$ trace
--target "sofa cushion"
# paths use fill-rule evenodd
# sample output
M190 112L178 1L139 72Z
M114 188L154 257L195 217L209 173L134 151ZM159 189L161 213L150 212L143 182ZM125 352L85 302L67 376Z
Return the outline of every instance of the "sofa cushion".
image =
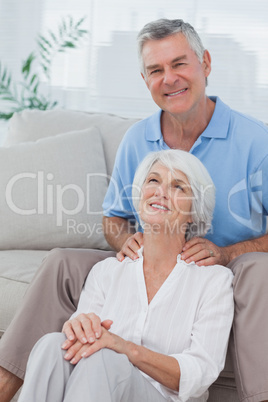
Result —
M29 284L36 272L40 266L43 259L47 253L47 251L19 250L9 250L7 251L0 251L1 262L0 267L0 290L1 288L0 297L0 335L5 331L18 308Z
M47 136L51 136L73 130L79 130L95 126L99 129L102 137L107 169L107 173L111 175L115 157L118 146L123 136L129 127L135 123L139 119L129 118L125 118L115 115L104 113L90 113L60 109L55 109L46 111L34 110L26 110L19 113L15 113L9 122L9 126L7 136L3 146L8 146L27 141L33 141Z
M28 249L47 250L57 247L75 247L109 249L102 232L102 202L107 189L107 175L101 137L97 128L92 128L45 138L34 142L23 143L6 148L0 148L0 186L2 190L0 196L0 249Z

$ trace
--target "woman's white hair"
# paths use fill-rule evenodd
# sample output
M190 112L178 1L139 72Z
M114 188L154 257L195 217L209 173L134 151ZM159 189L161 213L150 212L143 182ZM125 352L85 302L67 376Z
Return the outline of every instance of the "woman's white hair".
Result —
M197 157L187 152L180 150L162 150L164 151L153 152L149 153L140 164L137 169L134 179L132 189L132 199L134 207L139 215L139 206L141 197L142 187L153 165L157 162L166 167L172 172L179 170L187 177L192 191L192 208L191 212L192 216L192 223L190 223L186 233L186 241L190 240L193 236L205 236L211 225L215 203L215 187L211 178L207 170Z

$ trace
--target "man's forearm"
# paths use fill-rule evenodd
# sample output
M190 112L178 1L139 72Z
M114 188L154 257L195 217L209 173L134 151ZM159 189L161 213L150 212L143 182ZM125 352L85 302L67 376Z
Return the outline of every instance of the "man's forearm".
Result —
M268 234L258 238L249 240L237 243L236 244L225 247L226 252L228 253L229 258L229 262L235 258L245 253L252 252L268 252Z
M218 264L221 265L226 266L235 258L246 253L253 252L268 252L268 234L267 234L259 238L244 241L231 245L222 247L218 246L211 241L205 238L198 237L194 237L187 242L184 247L182 253L180 257L188 263L193 262L200 266L205 265L205 266Z
M136 232L134 225L126 219L118 217L109 217L103 216L103 229L105 237L110 246L116 251L120 251L122 247L126 240Z

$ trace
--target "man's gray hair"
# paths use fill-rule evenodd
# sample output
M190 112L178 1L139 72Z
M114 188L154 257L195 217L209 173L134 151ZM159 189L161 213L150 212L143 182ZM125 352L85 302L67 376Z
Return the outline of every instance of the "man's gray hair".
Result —
M186 38L191 48L195 52L201 64L202 62L205 49L199 36L195 30L190 24L185 22L181 19L175 19L171 20L167 19L161 19L148 23L142 28L137 37L138 53L141 71L146 77L142 54L144 44L149 40L159 40L178 33L182 33Z
M165 150L149 153L144 159L138 167L133 181L132 194L132 200L134 207L139 215L140 202L142 191L142 187L153 165L157 162L166 167L171 171L171 173L177 170L182 172L188 178L192 193L192 206L191 215L192 221L189 225L186 232L186 241L190 240L193 236L205 236L211 225L215 203L215 186L206 168L198 158L186 151L171 149L173 150Z

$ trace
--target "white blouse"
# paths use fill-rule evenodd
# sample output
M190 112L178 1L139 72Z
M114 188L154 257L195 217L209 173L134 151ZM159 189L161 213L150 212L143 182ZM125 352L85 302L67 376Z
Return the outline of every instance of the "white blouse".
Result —
M100 316L101 320L110 319L114 321L110 331L125 339L146 347L154 351L175 357L179 364L181 372L180 387L179 392L170 390L143 373L146 378L169 401L191 401L205 402L208 397L208 388L217 378L224 365L229 335L233 317L233 298L232 285L233 275L230 270L222 266L199 267L193 263L188 264L177 257L177 264L149 304L147 297L143 268L143 258L140 252L140 258L135 261L127 258L121 263L115 258L109 258L95 265L89 274L81 294L77 311L73 314L72 318L81 313L93 312Z

